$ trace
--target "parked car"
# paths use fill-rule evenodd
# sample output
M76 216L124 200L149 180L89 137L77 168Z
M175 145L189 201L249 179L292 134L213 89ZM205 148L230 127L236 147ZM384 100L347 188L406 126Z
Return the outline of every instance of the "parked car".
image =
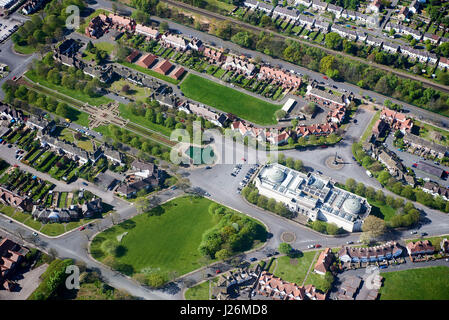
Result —
M353 244L353 241L347 241L346 244Z
M211 169L211 166L206 166L205 169Z
M251 262L253 262L257 260L257 259L253 257L253 258L250 259Z
M383 269L389 268L388 267L388 265L382 265L378 268Z
M320 244L316 244L315 247L316 248L321 248L321 245Z
M323 76L323 79L328 80L328 77L327 76Z
M85 226L81 226L79 229L79 231L83 231L85 228Z
M417 234L417 232L418 231L414 230L409 233L411 234Z
M314 248L314 245L308 245L307 248L309 249Z
M422 236L426 236L429 235L425 232L422 232L421 235Z
M221 271L222 270L218 269L214 272L217 274L221 273Z
M417 163L413 163L412 166L412 167L416 168L417 167Z
M82 182L83 185L88 186L88 183L84 182Z
M33 232L32 235L34 236L38 236L37 232Z

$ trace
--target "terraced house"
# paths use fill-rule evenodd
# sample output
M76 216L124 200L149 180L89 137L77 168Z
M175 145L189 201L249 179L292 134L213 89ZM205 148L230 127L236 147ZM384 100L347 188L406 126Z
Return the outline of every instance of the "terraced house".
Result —
M228 55L225 62L222 67L224 69L229 70L233 70L246 75L249 76L253 74L255 70L255 65L244 60L243 60L231 55Z
M403 251L402 247L395 241L391 241L381 245L367 248L363 247L359 247L359 248L343 246L338 253L339 259L343 262L351 262L355 263L360 262L373 262L387 260L400 257Z
M301 78L285 70L275 68L268 66L262 66L258 74L258 79L270 80L274 81L278 83L282 84L283 87L289 87L298 88L301 84Z

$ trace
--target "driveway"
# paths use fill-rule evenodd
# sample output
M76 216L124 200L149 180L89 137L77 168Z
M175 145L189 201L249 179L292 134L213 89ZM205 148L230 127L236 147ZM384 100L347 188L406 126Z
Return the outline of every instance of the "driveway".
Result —
M34 291L39 285L41 281L39 277L44 273L48 266L48 264L44 264L34 269L23 273L17 274L12 280L16 281L18 285L17 291L10 292L6 290L0 290L0 300L26 300Z

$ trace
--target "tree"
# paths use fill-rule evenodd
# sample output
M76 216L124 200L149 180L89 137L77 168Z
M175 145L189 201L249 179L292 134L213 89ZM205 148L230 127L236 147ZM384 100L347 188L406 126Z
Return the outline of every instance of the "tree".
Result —
M287 114L286 111L285 111L281 109L279 111L278 109L275 113L275 115L278 120L284 118L286 115Z
M345 185L347 190L351 192L355 189L356 185L356 183L354 179L352 178L348 178L346 181Z
M294 165L294 169L298 171L301 171L303 169L303 165L302 161L298 159L299 160L295 160Z
M317 107L315 103L311 102L309 103L303 108L304 112L310 115L313 115L316 111Z
M169 30L169 26L167 22L161 22L159 26L159 31L160 33L164 33Z
M215 253L215 257L220 260L225 260L229 258L232 254L233 253L229 250L224 248L220 250Z
M278 248L279 252L285 254L289 254L293 249L290 244L284 242L280 243L280 244Z
M328 223L327 222L326 229L327 234L331 235L335 235L338 234L338 233L340 229L335 223Z
M325 46L328 48L336 50L341 50L342 48L342 42L343 42L341 37L338 33L334 32L329 32L325 37Z
M147 282L150 287L155 288L159 288L164 285L165 281L164 277L161 274L157 273L150 273L152 274L148 275Z
M385 234L386 230L387 230L385 221L379 218L372 215L369 215L364 221L362 227L362 231L369 234L372 238L377 238Z

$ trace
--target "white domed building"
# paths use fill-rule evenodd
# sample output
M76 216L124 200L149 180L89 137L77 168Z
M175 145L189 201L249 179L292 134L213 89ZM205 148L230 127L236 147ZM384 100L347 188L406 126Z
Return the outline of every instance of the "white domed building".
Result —
M334 186L330 179L320 175L310 174L305 174L291 169L277 163L265 165L260 171L255 180L255 184L258 189L260 194L284 203L291 211L305 215L313 221L318 219L329 223L333 223L349 232L357 231L361 230L363 219L369 214L371 207L365 199L354 194L341 189Z

